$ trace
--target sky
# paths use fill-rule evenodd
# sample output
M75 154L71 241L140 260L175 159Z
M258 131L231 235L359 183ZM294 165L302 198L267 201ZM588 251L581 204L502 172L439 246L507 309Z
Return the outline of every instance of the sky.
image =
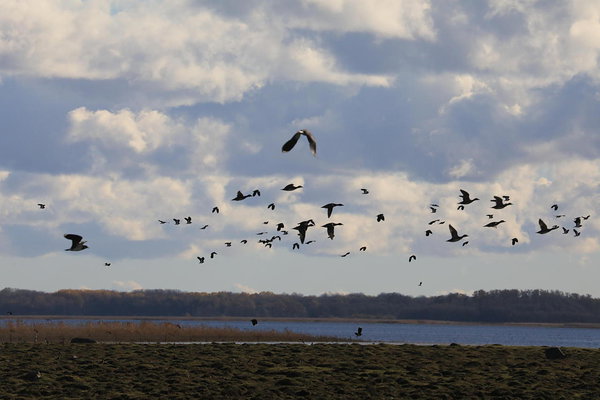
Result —
M218 291L316 294L397 292L417 297L498 289L545 289L600 296L600 3L581 0L558 2L498 0L470 1L381 0L376 7L359 0L218 1L154 0L21 1L0 0L0 217L0 286L47 291L74 289ZM309 129L318 144L314 158L304 137L286 154L280 148L299 129ZM82 235L90 248L80 252L67 252L66 232ZM315 222L298 250L291 248L299 239L293 227L310 218ZM458 210L460 188L480 199ZM493 196L509 196L511 205L501 210L491 209ZM536 233L539 219L559 228L545 235ZM449 224L469 237L450 244ZM247 195L258 189L262 195L231 202L238 190ZM322 204L342 203L328 219ZM322 224L337 222L333 241ZM304 187L291 192L280 190L290 182ZM589 216L578 229L574 235L575 217ZM279 235L270 248L257 241ZM497 228L484 227L487 222L505 220ZM289 235L275 231L281 221Z

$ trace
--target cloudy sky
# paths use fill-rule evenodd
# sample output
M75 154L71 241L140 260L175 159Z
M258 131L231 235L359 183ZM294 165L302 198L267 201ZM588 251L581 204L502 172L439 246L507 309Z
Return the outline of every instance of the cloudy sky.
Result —
M537 288L600 295L600 3L581 0L558 2L495 0L468 2L448 1L384 0L375 7L359 0L219 1L154 0L0 1L0 286L50 291L66 288L117 289L164 288L191 291L263 291L310 294L333 292L400 292L411 296L510 288ZM281 145L301 128L312 131L319 145L313 158L303 137L290 153L281 153ZM307 218L316 221L306 234L311 243L292 249L298 237L292 228ZM77 253L64 251L69 245L64 233L78 233L88 240L89 249ZM274 236L278 221L290 232L268 248L256 241ZM448 243L450 223L467 236L468 244ZM458 211L460 188L481 199ZM502 210L490 209L492 196L508 196L513 204ZM560 228L545 235L537 234L539 218ZM232 203L238 189L247 195L257 188L262 195ZM339 221L332 241L320 225ZM343 203L328 220L322 204ZM577 236L573 236L574 218L588 215ZM304 187L293 192L280 191L288 182ZM494 229L482 226L501 219L506 221ZM435 215L428 207L438 203Z

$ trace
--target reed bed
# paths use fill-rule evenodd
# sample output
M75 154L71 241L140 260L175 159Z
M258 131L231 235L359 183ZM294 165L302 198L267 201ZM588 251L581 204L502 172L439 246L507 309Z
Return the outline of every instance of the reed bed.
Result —
M315 336L287 331L276 331L246 330L224 327L212 327L200 325L190 326L181 325L167 322L159 323L149 321L135 322L84 322L77 324L69 324L62 322L26 323L17 320L8 322L0 327L0 343L65 343L76 337L88 338L100 342L132 343L139 342L303 342L318 342L347 341L338 337Z

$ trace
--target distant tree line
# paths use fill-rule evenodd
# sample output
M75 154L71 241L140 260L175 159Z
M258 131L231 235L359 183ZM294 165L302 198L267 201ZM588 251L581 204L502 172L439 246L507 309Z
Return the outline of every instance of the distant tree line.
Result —
M222 292L210 293L183 292L175 290L142 290L127 292L100 290L62 290L52 293L6 288L0 291L0 310L15 315L62 315L119 316L269 317L419 319L473 322L509 322L600 323L600 300L591 296L544 290L507 290L477 291L471 296L455 293L430 297L413 297L395 293L384 293L374 296L359 294L325 294L318 296L308 296L297 294L278 294L263 292L254 294Z

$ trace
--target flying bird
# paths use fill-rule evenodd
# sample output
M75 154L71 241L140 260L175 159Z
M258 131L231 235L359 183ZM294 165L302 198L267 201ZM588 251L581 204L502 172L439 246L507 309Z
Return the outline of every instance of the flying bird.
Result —
M177 219L173 218L173 220L175 223L175 225L179 225L180 223L180 219Z
M457 208L457 210L464 210L464 205L459 205Z
M295 190L304 187L301 185L296 186L292 183L290 183L280 190L287 191L293 191Z
M449 242L457 242L468 236L467 234L459 236L456 229L450 224L448 225L451 236L451 238L446 241Z
M203 257L197 256L197 260L198 259L200 264L203 264L205 260L205 257Z
M517 243L518 243L518 238L514 237L515 238L512 238L511 242L513 246Z
M292 247L292 249L299 249L299 245L298 243L294 243Z
M272 210L276 209L275 208L275 204L274 203L270 203L267 207L268 208Z
M166 224L167 222L162 220L158 220L159 223L162 224Z
M232 243L233 242L225 242L224 245L225 243L226 247L231 247Z
M281 222L277 224L276 227L277 231L281 231L284 227L284 223L281 223Z
M384 214L378 214L376 218L377 218L377 222L385 221L385 219Z
M37 204L40 209L45 209L46 207L46 205L42 203L39 203Z
M496 204L490 208L497 209L502 209L510 205L512 205L512 203L508 202L509 203L505 203L502 198L498 196L494 196L494 199L490 200Z
M245 244L247 244L247 240L245 239L244 239L240 241L240 243Z
M558 205L557 204L554 204L550 207L555 211L559 210L558 209Z
M254 190L253 190L252 194L253 198L254 196L258 196L260 197L261 195L260 190L256 189Z
M535 233L544 234L550 232L555 229L558 229L559 227L558 225L554 225L552 228L548 228L545 222L541 219L540 220L539 218L538 223L540 227L540 230Z
M422 286L422 282L423 284L422 280L421 283L420 281L418 286Z
M486 227L490 227L497 228L498 225L507 221L504 220L499 220L501 221L494 221L489 223L483 226Z
M75 234L64 234L64 237L69 240L71 240L71 247L67 249L64 250L67 251L81 251L89 247L85 245L86 241L82 241L82 236Z
M563 234L568 234L568 233L570 230L563 227L562 226Z
M359 248L359 251L366 251L367 247L365 246L363 246Z
M428 230L425 231L425 235L428 236L430 236L432 233L432 231L428 229Z
M335 223L331 222L321 226L327 229L327 231L328 237L333 240L334 236L334 227L337 225L344 225L341 223Z
M431 221L427 224L429 225L432 225L437 222L441 220L440 219L436 219Z
M237 193L236 197L233 198L232 201L240 201L245 199L249 197L251 197L253 196L249 194L247 195L242 194L241 191L237 191Z
M365 188L361 188L362 194L369 194L369 190Z
M349 252L347 252L343 254L342 253L341 257L345 257L351 253Z
M466 241L462 243L462 245L463 247L469 243L469 241Z
M327 209L327 217L329 218L331 215L334 207L339 206L343 206L343 204L339 203L329 203L321 207Z
M493 214L486 214L486 215L488 218L489 219L493 219Z
M582 221L582 217L577 217L574 219L575 227L575 228L579 228L583 226L581 225Z
M258 324L258 323L257 319L251 319L251 323L253 327L254 326Z
M207 224L205 225L200 228L201 230L205 230L209 225Z
M214 208L213 206L212 213L219 213L219 209L216 205Z
M433 207L430 207L431 213L436 213L437 211L437 209Z
M111 263L110 262L106 262L103 264L107 267L111 266Z
M479 198L471 198L469 193L466 191L462 189L460 189L461 195L460 194L461 200L458 204L463 205L467 205L477 200L479 200Z
M186 224L191 224L192 222L192 217L190 216L186 217L183 218L186 220Z
M217 254L216 250L215 252L214 250L212 253L211 251L210 257L211 259L215 257Z
M574 235L576 237L580 236L581 232L580 232L575 229L573 229Z
M362 327L358 327L356 332L354 334L358 337L360 337L362 334Z
M307 138L309 145L311 153L315 156L317 151L316 147L317 145L315 140L311 132L305 129L303 129L296 132L282 147L282 152L288 152L294 148L299 139L302 134Z
M409 262L413 262L411 261L416 260L416 256L414 254L409 257Z

